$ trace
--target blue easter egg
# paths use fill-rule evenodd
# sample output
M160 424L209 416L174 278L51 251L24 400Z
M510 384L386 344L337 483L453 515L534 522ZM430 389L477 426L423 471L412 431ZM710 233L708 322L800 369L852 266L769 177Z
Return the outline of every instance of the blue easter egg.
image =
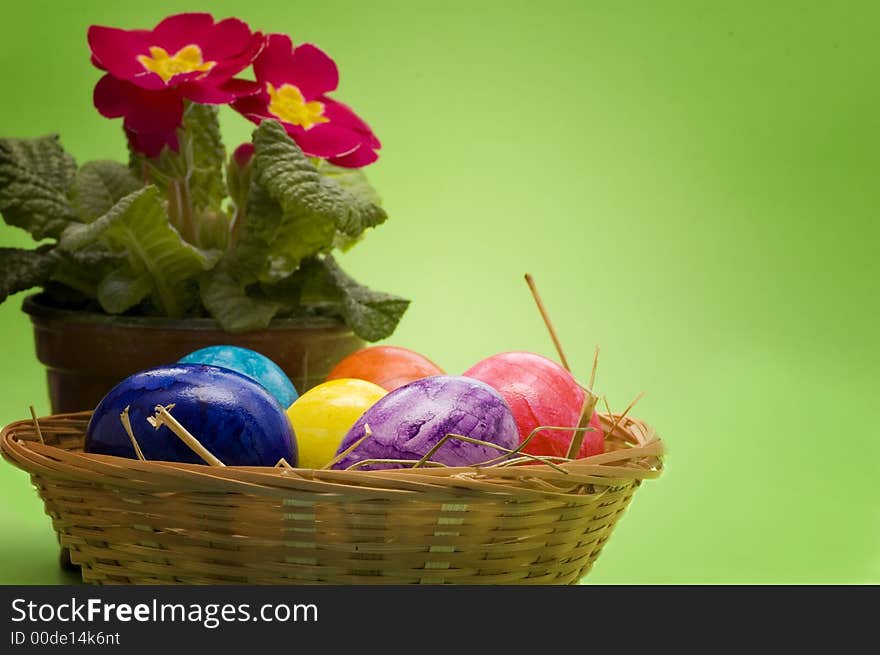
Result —
M203 348L193 352L179 360L179 363L211 365L236 371L259 382L286 408L290 407L298 397L298 392L284 371L272 360L258 352L245 348L228 345L220 345Z
M178 364L151 369L132 375L113 388L97 406L86 430L85 452L137 458L134 448L119 416L128 406L132 430L146 460L206 463L165 425L155 430L146 420L155 414L155 406L175 404L170 414L209 451L226 465L255 466L274 466L282 457L294 467L297 463L297 446L295 436L285 410L265 388L251 379L232 370L206 365Z

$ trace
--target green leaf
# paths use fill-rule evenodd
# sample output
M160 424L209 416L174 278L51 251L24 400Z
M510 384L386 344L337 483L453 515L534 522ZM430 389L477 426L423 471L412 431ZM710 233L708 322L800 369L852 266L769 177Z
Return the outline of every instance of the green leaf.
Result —
M106 213L122 198L143 186L141 182L133 176L129 168L118 162L102 160L87 162L77 172L72 184L69 195L72 204L81 219L85 222L90 222Z
M191 103L184 112L181 145L181 155L186 161L187 180L193 213L196 217L207 212L219 213L225 195L224 174L226 155L219 124L217 106Z
M290 138L280 124L274 121L264 121L254 132L255 153L253 160L254 185L262 186L268 196L278 203L281 213L271 234L264 235L264 240L270 244L269 267L275 277L293 272L304 258L328 252L338 243L337 235L342 234L349 240L358 238L365 229L380 224L386 217L384 211L376 204L347 190L336 180L321 175L313 163ZM247 214L249 219L254 210L249 206ZM269 226L271 222L263 220L262 225Z
M348 324L358 336L368 341L375 341L386 338L393 333L409 305L410 301L391 294L374 291L358 283L341 269L332 257L327 257L324 261L331 279L342 293L342 314Z
M157 188L151 185L127 195L105 214L91 223L83 225L70 225L61 238L61 247L68 251L78 250L99 240L113 252L127 253L135 273L146 273L152 280L156 304L166 316L182 317L195 301L195 278L217 262L217 253L203 252L184 241L169 222Z
M237 240L226 256L243 272L249 272L251 281L256 281L263 273L266 267L274 236L282 219L282 208L266 191L261 185L255 183L250 186L247 203L247 211L239 230Z
M230 226L231 218L224 212L208 212L201 215L195 226L195 243L199 245L202 249L223 251L228 247L230 236Z
M227 251L214 269L202 276L199 286L202 304L227 332L238 333L266 327L280 308L279 304L262 298L248 296L248 288L255 284L267 265L267 257L270 247L269 241L281 217L280 207L259 185L251 185L248 204L250 209L247 220L240 230L236 243Z
M345 168L333 165L324 160L318 160L317 169L321 175L333 181L362 202L381 206L381 198L368 180L362 168Z
M0 248L0 303L6 300L9 295L45 284L50 278L57 262L56 258L44 247L32 250L12 248Z
M392 334L411 301L390 294L374 291L358 283L340 268L336 261L328 256L321 259L308 260L296 274L298 284L301 290L299 300L302 306L318 308L325 311L334 305L338 312L357 335L368 341L375 341L386 338Z
M177 152L165 147L157 158L148 158L130 149L130 168L135 175L154 184L168 201L168 212L171 223L187 241L203 248L218 247L227 241L228 234L219 234L218 229L223 225L228 229L228 219L222 207L226 192L224 176L226 158L218 121L218 109L214 106L188 103L183 115L182 124L177 132L179 147Z
M303 258L332 249L336 228L336 221L327 197L322 192L321 178L314 166L290 138L278 123L266 120L254 133L253 179L251 189L256 193L249 199L245 229L251 232L260 229L259 238L268 245L267 262L263 272L270 278L282 277L295 271Z
M153 282L149 275L143 272L139 273L134 272L129 266L125 265L112 271L102 279L97 289L97 298L105 312L112 314L121 314L142 301L150 295L153 290Z
M58 259L58 263L52 275L52 280L66 287L71 288L92 299L97 299L100 282L115 269L126 264L126 257L112 253L101 244L96 243L74 252L70 252L56 249L55 254Z
M57 134L34 139L0 139L0 210L6 223L26 230L36 239L57 238L68 224L77 218L66 195L76 169L75 160L61 148Z
M347 190L336 180L320 174L314 164L287 135L278 122L265 121L254 132L255 153L250 166L251 181L244 213L240 214L234 243L214 270L202 277L200 288L203 304L227 331L238 332L262 328L280 311L299 312L299 288L323 276L327 286L320 301L315 297L310 307L353 318L355 329L374 338L394 328L408 301L372 292L348 279L344 288L317 257L329 252L342 239L355 240L363 230L384 220L385 213L364 195L364 188L355 184L357 176L345 177L345 183L358 190L357 194Z
M203 276L200 282L200 290L202 302L211 315L219 322L224 330L230 333L238 333L266 328L280 308L280 304L268 299L248 295L247 285L242 282L242 277L229 270L229 263L221 262L214 270Z

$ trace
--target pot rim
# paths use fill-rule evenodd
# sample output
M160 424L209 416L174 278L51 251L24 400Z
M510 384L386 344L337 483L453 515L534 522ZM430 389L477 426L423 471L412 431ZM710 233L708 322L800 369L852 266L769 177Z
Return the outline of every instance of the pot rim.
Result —
M224 331L219 322L212 318L195 318L177 319L162 317L148 317L120 316L94 312L59 308L46 301L45 294L41 292L27 295L22 302L22 311L34 319L40 319L92 324L110 327L124 327L146 329L208 331ZM274 318L266 329L249 332L305 329L327 329L344 332L352 332L342 320L328 317L298 317L294 318Z

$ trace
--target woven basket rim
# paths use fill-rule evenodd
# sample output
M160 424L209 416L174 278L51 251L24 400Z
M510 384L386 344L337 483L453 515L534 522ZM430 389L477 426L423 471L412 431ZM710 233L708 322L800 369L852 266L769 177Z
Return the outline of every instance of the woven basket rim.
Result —
M407 468L378 470L323 470L277 467L212 466L158 461L144 461L107 455L89 454L40 442L33 419L22 419L6 425L0 434L0 451L9 462L32 475L146 491L242 493L275 496L295 491L357 497L385 497L419 493L443 496L445 490L459 496L464 492L551 497L581 494L585 485L610 487L658 477L662 469L663 443L653 429L644 422L628 416L599 414L606 430L619 423L607 437L621 446L604 453L559 464L560 471L546 464L536 463L527 466ZM38 417L36 422L49 434L83 435L91 411Z

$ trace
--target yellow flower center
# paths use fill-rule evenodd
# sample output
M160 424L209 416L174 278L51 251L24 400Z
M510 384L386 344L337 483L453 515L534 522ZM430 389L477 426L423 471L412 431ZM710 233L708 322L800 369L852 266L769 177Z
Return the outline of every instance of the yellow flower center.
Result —
M294 85L284 84L276 90L271 84L266 84L270 99L268 107L269 112L286 123L303 127L306 131L317 124L329 122L328 118L323 115L324 109L323 103L316 101L306 102L300 90Z
M160 76L165 84L176 75L194 72L207 72L217 64L213 61L203 62L201 49L196 45L187 45L173 55L169 55L164 48L156 46L150 47L150 56L139 55L138 60L145 69Z

